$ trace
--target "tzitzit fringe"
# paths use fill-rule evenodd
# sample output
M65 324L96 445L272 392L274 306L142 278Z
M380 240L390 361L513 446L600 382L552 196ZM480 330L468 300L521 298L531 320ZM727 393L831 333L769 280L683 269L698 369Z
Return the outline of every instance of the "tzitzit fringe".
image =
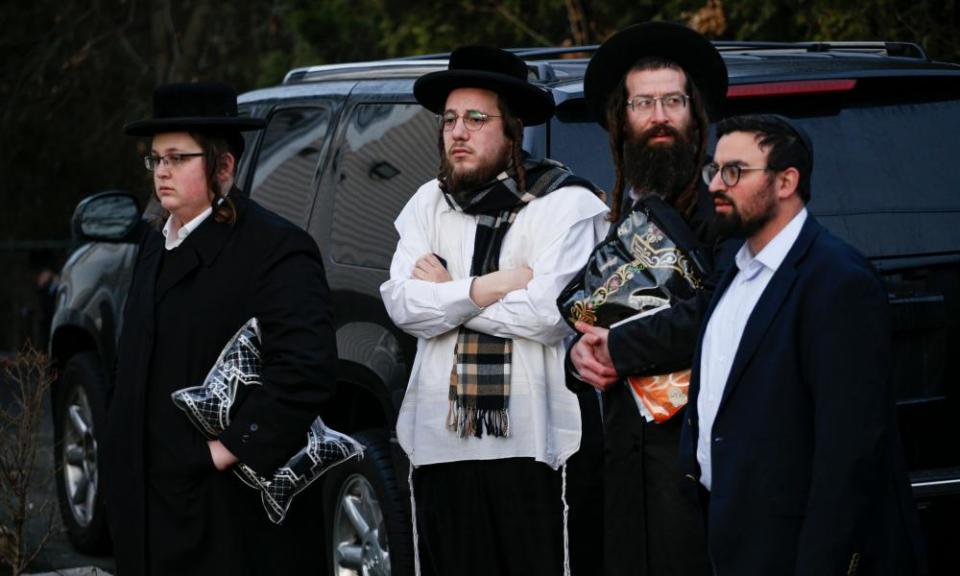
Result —
M413 480L413 470L414 466L411 462L409 465L408 481L410 496L411 511L412 533L414 560L415 576L420 576L421 572L420 565L417 522L416 515L416 509Z
M563 508L563 539L564 561L564 576L571 576L571 572L569 548L569 536L568 527L569 507L566 499L567 477L567 465L564 463L561 470L562 476L562 486L561 497Z

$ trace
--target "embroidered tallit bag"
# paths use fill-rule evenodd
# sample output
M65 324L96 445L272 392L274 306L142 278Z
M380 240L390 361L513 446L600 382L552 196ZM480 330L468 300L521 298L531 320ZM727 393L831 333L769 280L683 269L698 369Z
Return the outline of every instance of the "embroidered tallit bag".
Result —
M173 401L206 436L212 439L217 437L229 426L232 410L243 386L261 386L260 328L256 318L251 318L229 341L202 383L198 386L180 389L172 394ZM318 416L306 434L305 445L269 478L262 477L242 462L233 467L235 474L248 485L260 491L263 505L270 520L278 525L282 522L294 496L332 467L354 457L361 458L364 446L350 437L327 427Z
M674 302L692 297L701 284L706 268L687 224L677 212L658 197L652 195L637 202L630 214L595 248L583 270L571 281L558 298L558 307L571 327L577 321L608 328L666 310ZM675 373L627 377L628 382L641 414L649 421L663 422L670 418L687 403L690 370L682 370Z

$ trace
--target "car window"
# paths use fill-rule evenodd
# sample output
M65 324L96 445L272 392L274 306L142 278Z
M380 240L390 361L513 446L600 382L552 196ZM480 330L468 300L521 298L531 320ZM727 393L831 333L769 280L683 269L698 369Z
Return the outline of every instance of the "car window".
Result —
M439 164L439 153L437 147L437 125L435 116L419 104L360 104L352 111L346 129L335 178L335 198L333 211L331 256L338 263L387 270L399 237L393 223L402 208L419 187L436 176Z
M610 154L607 133L596 123L586 118L566 120L558 118L552 121L551 130L550 157L565 164L577 175L587 179L606 192L612 190L615 172Z
M906 256L914 254L952 252L957 250L960 219L960 171L950 169L956 162L956 134L960 133L960 99L875 102L865 101L846 104L840 99L825 100L822 105L790 103L774 107L775 102L754 102L756 111L786 113L810 134L815 152L809 209L834 231L872 258ZM748 103L736 103L742 109Z
M330 110L324 107L299 107L279 110L271 116L262 139L250 196L266 207L301 227L307 227L314 194L314 184L323 145L330 123Z

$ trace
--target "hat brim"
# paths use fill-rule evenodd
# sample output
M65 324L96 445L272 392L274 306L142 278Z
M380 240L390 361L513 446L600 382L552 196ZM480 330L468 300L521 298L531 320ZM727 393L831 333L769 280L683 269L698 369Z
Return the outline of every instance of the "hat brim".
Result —
M725 100L728 82L726 65L716 48L703 36L691 29L681 25L667 22L646 22L623 29L603 43L590 60L584 78L584 95L589 109L597 121L606 129L606 107L608 99L626 73L641 57L660 56L677 62L694 82L702 95L709 118L714 121L721 115Z
M555 103L551 93L544 89L505 74L473 70L447 70L429 73L419 78L414 84L414 94L418 102L430 111L439 114L444 111L449 93L458 88L479 88L493 91L505 98L512 110L523 123L528 126L542 124L554 115Z
M125 134L133 136L152 136L159 133L170 132L209 131L213 132L242 131L258 130L264 128L266 123L263 119L255 118L247 118L227 117L221 118L199 117L175 117L173 118L149 119L132 122L124 126Z

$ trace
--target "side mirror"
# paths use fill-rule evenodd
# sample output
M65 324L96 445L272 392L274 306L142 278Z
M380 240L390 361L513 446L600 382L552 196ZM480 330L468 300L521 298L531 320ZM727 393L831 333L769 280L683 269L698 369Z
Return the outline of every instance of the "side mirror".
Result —
M121 242L127 239L136 227L140 220L140 210L137 200L132 194L121 191L108 191L96 194L81 201L75 210L72 220L72 226L75 237L81 240L89 240L111 242Z

